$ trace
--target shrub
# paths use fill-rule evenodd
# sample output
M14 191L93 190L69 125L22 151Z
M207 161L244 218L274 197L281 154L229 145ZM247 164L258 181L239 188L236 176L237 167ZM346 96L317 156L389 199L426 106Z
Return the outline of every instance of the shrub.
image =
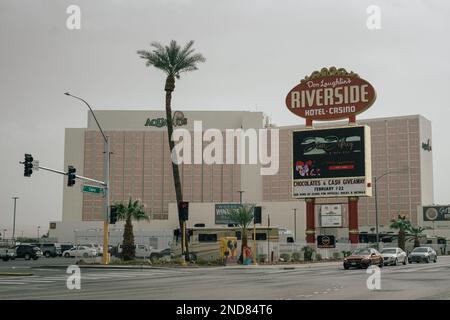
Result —
M343 256L346 257L350 256L351 252L352 251L342 251Z
M286 253L282 253L280 256L280 260L284 261L286 262L291 260L290 254Z
M336 259L340 259L341 254L338 252L333 252L333 258Z
M292 259L297 262L301 260L301 256L300 252L294 252L292 255Z
M317 261L321 261L322 259L322 255L319 253L316 254L316 259Z
M315 251L315 249L309 246L304 246L302 249L302 250L304 253L304 261L312 261L312 256Z

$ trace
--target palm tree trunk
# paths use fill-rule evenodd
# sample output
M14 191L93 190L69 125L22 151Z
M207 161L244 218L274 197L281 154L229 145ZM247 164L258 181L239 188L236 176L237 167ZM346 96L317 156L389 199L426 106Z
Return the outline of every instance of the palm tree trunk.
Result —
M242 233L241 237L242 241L241 242L241 249L242 265L244 262L244 247L247 247L248 242L248 238L246 226L242 228Z
M414 248L419 247L420 247L420 243L418 235L415 235L414 238Z
M403 230L399 230L398 237L398 245L401 249L405 251L405 231Z
M132 222L131 221L131 217L127 217L124 230L123 240L122 251L122 255L124 260L130 260L134 258L135 256L134 238Z
M166 94L166 116L168 132L168 138L171 156L174 148L174 141L172 141L173 127L173 123L171 105L172 92L174 91L175 85L175 77L169 75L166 80L165 88ZM175 189L176 195L178 215L179 219L180 231L181 233L183 229L183 221L181 218L180 209L178 205L183 200L182 189L179 171L178 165L172 161L172 169ZM186 239L185 244L185 249L182 245L182 253L185 253L187 259L189 256L188 246L187 239L187 229L186 232L182 234L182 238Z

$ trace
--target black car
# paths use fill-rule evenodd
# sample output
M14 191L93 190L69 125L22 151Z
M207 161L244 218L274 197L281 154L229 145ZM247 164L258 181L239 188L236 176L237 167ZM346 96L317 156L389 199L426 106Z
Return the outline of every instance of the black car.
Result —
M40 257L42 256L42 252L40 248L35 246L29 245L19 245L15 247L16 251L16 258L24 258L25 260L29 260L31 259L36 260Z
M60 252L59 256L62 256L62 253L68 250L69 250L74 247L72 244L60 244Z
M31 245L35 246L41 249L43 255L48 258L50 257L54 257L61 256L62 250L59 244L49 243L32 243Z

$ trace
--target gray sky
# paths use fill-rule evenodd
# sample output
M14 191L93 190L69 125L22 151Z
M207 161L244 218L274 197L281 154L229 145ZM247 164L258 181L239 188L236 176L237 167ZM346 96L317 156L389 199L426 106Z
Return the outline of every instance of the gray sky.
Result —
M183 75L175 88L174 108L182 110L256 110L266 112L277 125L304 123L303 119L294 116L284 105L285 96L304 76L324 66L336 66L355 71L372 84L377 91L377 101L361 118L421 114L432 121L435 194L435 203L450 203L447 184L450 173L450 154L448 138L450 67L450 44L447 40L450 29L450 2L446 0L363 1L237 0L156 0L148 1L126 0L46 1L0 0L0 149L2 153L0 171L0 233L6 227L8 237L12 231L13 195L19 195L16 234L36 235L38 224L42 233L48 230L48 220L61 220L63 176L37 171L30 178L23 177L23 166L19 164L25 152L31 153L45 166L63 169L64 127L86 127L86 111L84 105L63 95L66 90L84 97L97 109L160 109L164 107L164 76L159 70L147 68L135 52L139 49L148 49L151 41L166 43L173 39L181 43L195 39L195 48L208 59L198 71ZM66 29L67 8L71 3L81 7L81 30ZM381 8L381 30L370 30L366 27L367 7L373 4Z

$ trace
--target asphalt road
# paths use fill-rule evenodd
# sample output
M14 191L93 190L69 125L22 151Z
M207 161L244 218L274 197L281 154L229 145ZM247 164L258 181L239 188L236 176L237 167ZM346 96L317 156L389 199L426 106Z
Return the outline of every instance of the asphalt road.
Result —
M0 260L0 273L13 272L30 272L32 276L0 276L0 299L200 299L236 300L241 299L300 299L304 300L315 299L450 299L450 256L440 257L437 263L423 264L409 264L405 266L385 267L381 269L380 290L369 290L366 283L369 275L362 269L344 270L341 263L324 263L308 265L282 266L251 266L244 268L240 266L202 268L185 268L123 269L81 269L81 290L68 290L66 284L68 275L65 268L54 268L50 266L73 263L73 259L55 258L26 261L20 260L4 262Z

